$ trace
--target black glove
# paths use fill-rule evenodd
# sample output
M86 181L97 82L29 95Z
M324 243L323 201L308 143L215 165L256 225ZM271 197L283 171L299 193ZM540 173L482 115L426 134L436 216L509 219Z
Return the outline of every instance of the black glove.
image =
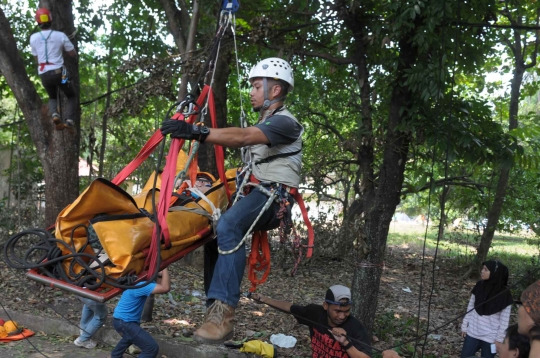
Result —
M191 125L182 120L174 120L170 119L163 122L160 130L163 135L171 134L171 137L184 139L191 140L196 140L202 143L205 141L209 133L209 129L203 124L198 125L196 124Z

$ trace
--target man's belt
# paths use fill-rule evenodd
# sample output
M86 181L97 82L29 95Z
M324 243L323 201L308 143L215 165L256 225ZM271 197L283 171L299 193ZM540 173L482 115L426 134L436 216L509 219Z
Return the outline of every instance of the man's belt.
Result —
M39 63L39 71L43 71L46 65L54 65L51 63ZM62 67L58 68L50 71L48 71L45 73L49 72L54 71L55 75L56 74L62 73Z

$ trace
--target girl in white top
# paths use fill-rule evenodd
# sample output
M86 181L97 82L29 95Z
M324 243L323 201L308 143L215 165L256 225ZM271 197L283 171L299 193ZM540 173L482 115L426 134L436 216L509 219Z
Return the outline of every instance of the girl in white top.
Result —
M495 357L495 342L502 343L505 337L505 331L508 326L513 300L508 286L508 268L499 261L495 260L491 260L483 263L483 267L481 273L481 279L473 288L466 315L461 328L462 334L465 339L461 354L462 358L474 356L477 351L481 350L481 357L487 358L491 358Z

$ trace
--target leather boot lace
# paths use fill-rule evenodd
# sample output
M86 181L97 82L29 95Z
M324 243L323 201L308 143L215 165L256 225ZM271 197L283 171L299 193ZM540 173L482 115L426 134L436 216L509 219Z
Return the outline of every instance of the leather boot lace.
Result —
M219 325L223 323L225 312L227 309L225 304L224 304L220 301L215 301L211 306L208 311L206 321L216 323L214 324Z

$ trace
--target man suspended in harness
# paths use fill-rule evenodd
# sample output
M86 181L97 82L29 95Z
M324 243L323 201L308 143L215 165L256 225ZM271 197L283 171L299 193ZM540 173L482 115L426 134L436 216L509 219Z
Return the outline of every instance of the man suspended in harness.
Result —
M280 220L276 215L281 207L277 200L269 200L268 193L288 198L288 191L299 187L302 153L302 139L303 127L297 120L283 105L287 95L295 86L291 67L289 63L279 58L269 58L259 62L251 71L249 77L252 87L250 94L252 106L255 112L259 112L259 119L256 125L245 128L234 127L209 129L202 126L193 126L181 121L169 120L164 122L161 128L162 133L176 138L193 139L229 147L242 148L243 161L247 164L242 173L245 179L260 185L250 190L245 197L241 190L236 193L240 198L219 219L216 230L217 236L217 246L214 253L205 251L205 281L210 283L207 288L208 308L204 324L195 332L194 337L196 341L212 344L218 344L232 338L234 333L234 313L240 297L240 288L246 264L246 252L243 240L254 223L253 231L274 229L279 226ZM269 206L267 210L263 210L268 201ZM204 249L212 251L211 246ZM206 260L213 255L214 259Z
M57 130L62 130L67 127L68 129L73 130L76 107L76 97L75 92L68 78L68 74L64 65L63 50L71 57L77 56L74 46L68 38L63 32L51 30L52 20L49 10L44 8L39 8L36 12L35 18L41 30L37 33L32 34L30 38L30 43L33 54L38 62L38 73L49 97L48 105L49 111ZM64 124L58 110L57 89L60 88L67 97L67 105L63 117L66 119Z

